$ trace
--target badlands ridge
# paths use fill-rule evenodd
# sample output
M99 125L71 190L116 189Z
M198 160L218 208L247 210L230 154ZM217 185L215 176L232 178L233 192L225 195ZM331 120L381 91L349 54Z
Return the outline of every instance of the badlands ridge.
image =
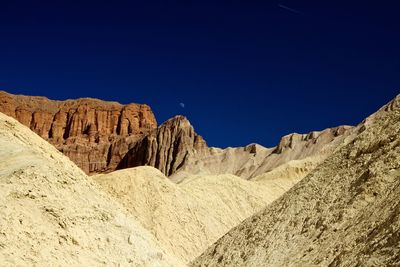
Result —
M400 97L396 98L356 127L341 126L307 134L293 134L284 136L275 148L266 148L254 143L245 147L220 149L208 147L202 137L196 133L188 120L181 116L174 117L158 127L151 109L146 105L134 104L125 105L93 99L53 101L43 97L15 96L2 91L0 97L0 263L6 266L22 265L141 266L395 266L400 264L399 238L400 126Z

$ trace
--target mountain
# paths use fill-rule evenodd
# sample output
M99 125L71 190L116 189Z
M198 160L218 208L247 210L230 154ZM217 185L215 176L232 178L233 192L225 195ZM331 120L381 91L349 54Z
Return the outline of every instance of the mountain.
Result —
M185 262L191 261L230 229L277 199L315 168L337 148L354 138L350 127L339 127L308 135L300 135L294 134L283 138L279 146L272 149L266 149L256 145L241 148L221 150L214 148L208 148L202 138L195 133L188 120L180 115L169 120L134 144L135 148L129 151L123 161L128 166L151 165L165 172L177 171L172 177L180 173L179 166L183 168L194 158L207 156L214 159L204 163L199 160L197 164L204 171L197 174L185 173L185 177L175 184L161 172L148 166L144 167L128 168L110 173L93 176L96 181L108 192L119 200L160 242L171 253ZM253 161L253 166L271 168L271 171L255 176L248 181L228 172L235 172L251 159L248 153L253 157L259 156L260 162ZM233 150L229 157L217 157L211 154L217 150L227 154ZM224 165L218 169L209 168L219 164ZM265 161L271 165L262 165ZM292 160L291 157L302 159ZM261 154L266 152L271 154Z
M319 132L315 131L308 134L292 134L282 137L277 147L267 148L257 144L251 144L245 147L229 148L224 149L209 147L201 136L197 134L187 118L179 115L167 121L131 145L129 150L118 166L119 169L140 166L152 166L160 170L172 180L178 182L193 175L207 175L232 174L246 179L250 179L270 171L279 166L294 160L299 160L312 157L320 163L346 140L350 140L353 135L353 126L341 126L333 128L329 128Z
M282 137L278 145L272 148L266 148L257 144L251 144L244 147L228 148L224 149L208 147L204 139L197 134L187 118L180 116L176 116L170 119L157 128L155 119L151 110L147 105L131 104L125 106L115 102L110 102L87 98L74 100L56 101L41 97L33 97L9 94L0 90L0 111L15 118L54 145L88 174L92 174L108 172L115 170L139 166L152 166L158 169L175 182L179 182L192 175L205 175L232 174L245 179L250 179L270 171L293 160L300 160L310 157L317 159L321 162L334 151L338 146L353 136L353 126L341 126L304 134L293 133Z
M17 95L10 94L4 91L0 91L0 112L13 117L52 144L67 156L88 174L108 172L118 169L147 165L154 166L167 175L174 173L186 159L186 155L207 146L201 136L197 135L187 119L181 116L177 116L167 121L157 129L157 122L149 106L136 104L122 105L118 103L89 98L62 101L50 100L44 97Z
M15 118L43 138L48 141L67 156L87 173L94 173L111 171L115 169L129 148L129 144L135 141L141 136L158 126L152 111L147 105L134 104L122 105L116 102L111 102L88 98L60 101L50 100L44 97L13 95L0 90L0 112Z
M158 170L148 167L130 168L100 175L91 176L110 197L101 192L82 171L70 161L38 136L12 119L0 113L1 117L0 124L0 180L4 188L1 206L6 207L2 212L1 225L8 229L0 243L7 249L1 252L7 263L14 264L30 262L34 264L42 264L47 261L54 264L94 264L100 262L111 264L130 262L145 262L158 263L164 266L186 263L193 260L209 246L233 227L277 198L298 181L285 176L290 182L261 177L257 182L247 181L231 174L207 175L192 175L178 184L174 183ZM203 139L196 134L187 119L181 116L177 116L159 127L140 137L132 145L145 148L156 147L148 156L156 162L165 162L157 166L165 171L184 165L185 159L216 149L207 147ZM131 253L130 243L136 244L136 238L144 240L145 250ZM28 245L17 248L11 244L24 241ZM71 258L78 248L82 251L80 256ZM62 253L62 257L49 259L50 255L60 255L56 253ZM116 201L124 205L132 215L128 214ZM49 254L41 255L38 250L47 250ZM114 253L121 249L121 259ZM147 249L154 258L146 256ZM147 146L145 140L156 145ZM138 159L147 158L138 153ZM23 254L20 263L16 258ZM104 245L96 245L96 239ZM35 101L30 100L28 104L33 105ZM29 244L39 244L34 248ZM23 222L12 225L19 220ZM12 254L14 249L18 254ZM38 102L46 99L39 98Z
M400 266L400 201L400 95L355 127L341 126L307 134L291 134L283 137L276 147L266 148L254 143L245 147L221 149L209 147L185 117L177 116L157 127L154 117L147 106L132 104L126 106L116 103L90 99L52 101L42 97L13 96L1 91L0 96L0 109L23 121L29 128L22 125L12 118L0 113L0 244L0 259L6 265L87 265L182 266L187 263L195 266ZM91 174L101 173L90 177L45 140L79 163L81 159L86 161L81 167ZM95 156L104 157L103 147L107 147L106 164L96 165ZM145 110L153 119L143 117Z
M63 154L27 128L12 118L0 113L0 257L2 266L100 266L184 266L181 262L162 249L153 236L140 225L129 212L111 197L103 192L88 176Z
M210 247L190 265L195 266L400 266L400 95L356 127L356 137L331 155L321 164L280 198L260 212L241 223Z
M122 162L128 166L151 165L161 170L165 173L148 166L144 167L128 168L110 173L93 176L96 181L108 192L121 202L157 239L168 251L186 263L198 257L205 249L235 226L281 196L316 167L337 148L352 140L354 133L352 127L340 127L305 135L293 134L283 138L278 147L267 149L255 144L242 148L217 149L208 147L201 137L197 135L187 119L180 115L169 120L134 144L134 148L129 151ZM196 161L201 171L196 174L185 171L184 178L175 183L172 178L181 173L193 159L209 157L208 161ZM257 174L256 170L271 168L271 170L246 180L233 174L250 164L252 158L253 174ZM167 178L165 172L174 174ZM220 157L223 152L226 157ZM253 159L258 157L259 161Z
M158 128L152 131L133 144L131 148L121 161L118 166L119 169L146 165L155 167L168 176L178 171L186 162L191 155L196 154L200 154L208 148L206 143L201 136L195 133L194 129L188 120L182 116L175 116L164 123Z
M180 168L180 172L177 172L171 176L172 180L179 181L192 174L219 174L228 173L236 175L246 179L250 179L267 172L271 171L275 168L293 160L300 160L310 157L319 158L321 162L329 155L340 145L347 140L351 139L353 135L353 127L349 126L341 126L333 128L329 128L319 132L315 131L307 134L299 134L295 133L282 137L277 147L267 148L257 144L251 144L245 147L229 148L224 149L216 148L210 148L206 151L203 150L202 153L197 153L187 159L186 163Z

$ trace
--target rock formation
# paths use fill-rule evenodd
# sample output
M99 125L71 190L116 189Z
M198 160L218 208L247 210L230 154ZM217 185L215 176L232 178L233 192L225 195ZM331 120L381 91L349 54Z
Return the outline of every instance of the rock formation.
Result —
M352 141L335 152L279 199L260 212L244 221L219 240L193 262L192 266L400 266L400 260L400 95L392 101L355 128L356 136Z
M118 165L118 169L140 166L151 166L156 168L176 182L180 181L193 174L201 175L233 174L246 179L253 178L291 161L304 159L310 157L322 161L347 139L352 139L353 127L349 126L341 126L333 128L329 128L319 132L315 131L308 134L292 134L282 137L277 147L267 148L257 144L251 144L245 147L229 148L224 149L208 147L203 138L195 132L193 127L185 117L177 116L162 124L159 128L145 135L136 142L131 143L129 151Z
M159 128L149 133L132 145L132 147L122 160L118 166L119 169L130 167L142 166L147 165L152 166L158 169L164 174L168 176L174 173L184 165L189 157L199 154L206 150L207 146L202 137L196 134L190 122L184 116L177 116L162 124Z
M291 134L283 137L277 147L267 148L257 144L251 144L245 147L229 148L224 149L216 148L209 148L201 136L197 134L188 120L182 116L177 116L167 121L157 128L153 113L147 105L130 104L125 106L115 102L109 102L88 98L75 100L53 101L43 97L32 97L13 95L0 91L0 111L17 119L54 145L87 173L95 173L108 172L113 170L146 165L155 167L174 181L178 182L193 174L212 175L229 173L248 179L258 176L292 160L299 160L309 157L319 158L322 162L326 156L330 155L343 140L348 139L352 136L352 126L341 126L307 134Z
M130 143L134 142L143 135L156 128L156 121L149 106L137 104L122 105L116 102L109 102L96 99L86 98L74 100L58 101L50 100L44 97L34 97L9 94L0 90L0 112L15 118L55 146L87 173L105 172L114 170L127 151Z
M314 132L307 134L292 134L282 137L277 147L267 148L257 144L252 144L245 147L229 148L224 149L216 148L211 148L203 149L201 153L191 153L183 166L169 178L178 182L188 176L195 174L199 174L203 175L208 174L212 175L228 173L236 175L246 179L250 179L270 171L293 160L301 160L310 157L321 162L339 146L353 138L353 127L349 126L341 126L333 128L329 128L319 132Z

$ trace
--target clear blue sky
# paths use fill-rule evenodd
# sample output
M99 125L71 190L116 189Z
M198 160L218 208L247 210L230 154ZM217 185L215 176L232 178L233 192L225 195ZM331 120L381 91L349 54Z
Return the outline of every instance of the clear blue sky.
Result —
M400 2L396 1L220 1L84 1L73 4L78 1L0 1L0 90L30 95L43 95L53 99L75 98L88 96L125 103L133 102L150 104L159 123L177 114L185 114L202 136L213 146L237 146L255 142L268 146L275 146L281 136L291 132L307 132L343 124L355 124L384 104L400 92ZM179 105L185 103L184 109Z

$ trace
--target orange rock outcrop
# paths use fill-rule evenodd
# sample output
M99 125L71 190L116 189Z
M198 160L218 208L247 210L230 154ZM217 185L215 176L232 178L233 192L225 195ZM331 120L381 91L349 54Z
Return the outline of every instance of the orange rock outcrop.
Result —
M137 141L144 135L157 127L156 120L152 111L149 106L141 104L131 104L125 105L115 102L102 101L97 99L88 98L60 101L50 100L44 97L36 97L10 94L0 90L0 112L15 118L55 146L87 173L95 173L111 171L115 169L118 164L127 152L130 144Z

